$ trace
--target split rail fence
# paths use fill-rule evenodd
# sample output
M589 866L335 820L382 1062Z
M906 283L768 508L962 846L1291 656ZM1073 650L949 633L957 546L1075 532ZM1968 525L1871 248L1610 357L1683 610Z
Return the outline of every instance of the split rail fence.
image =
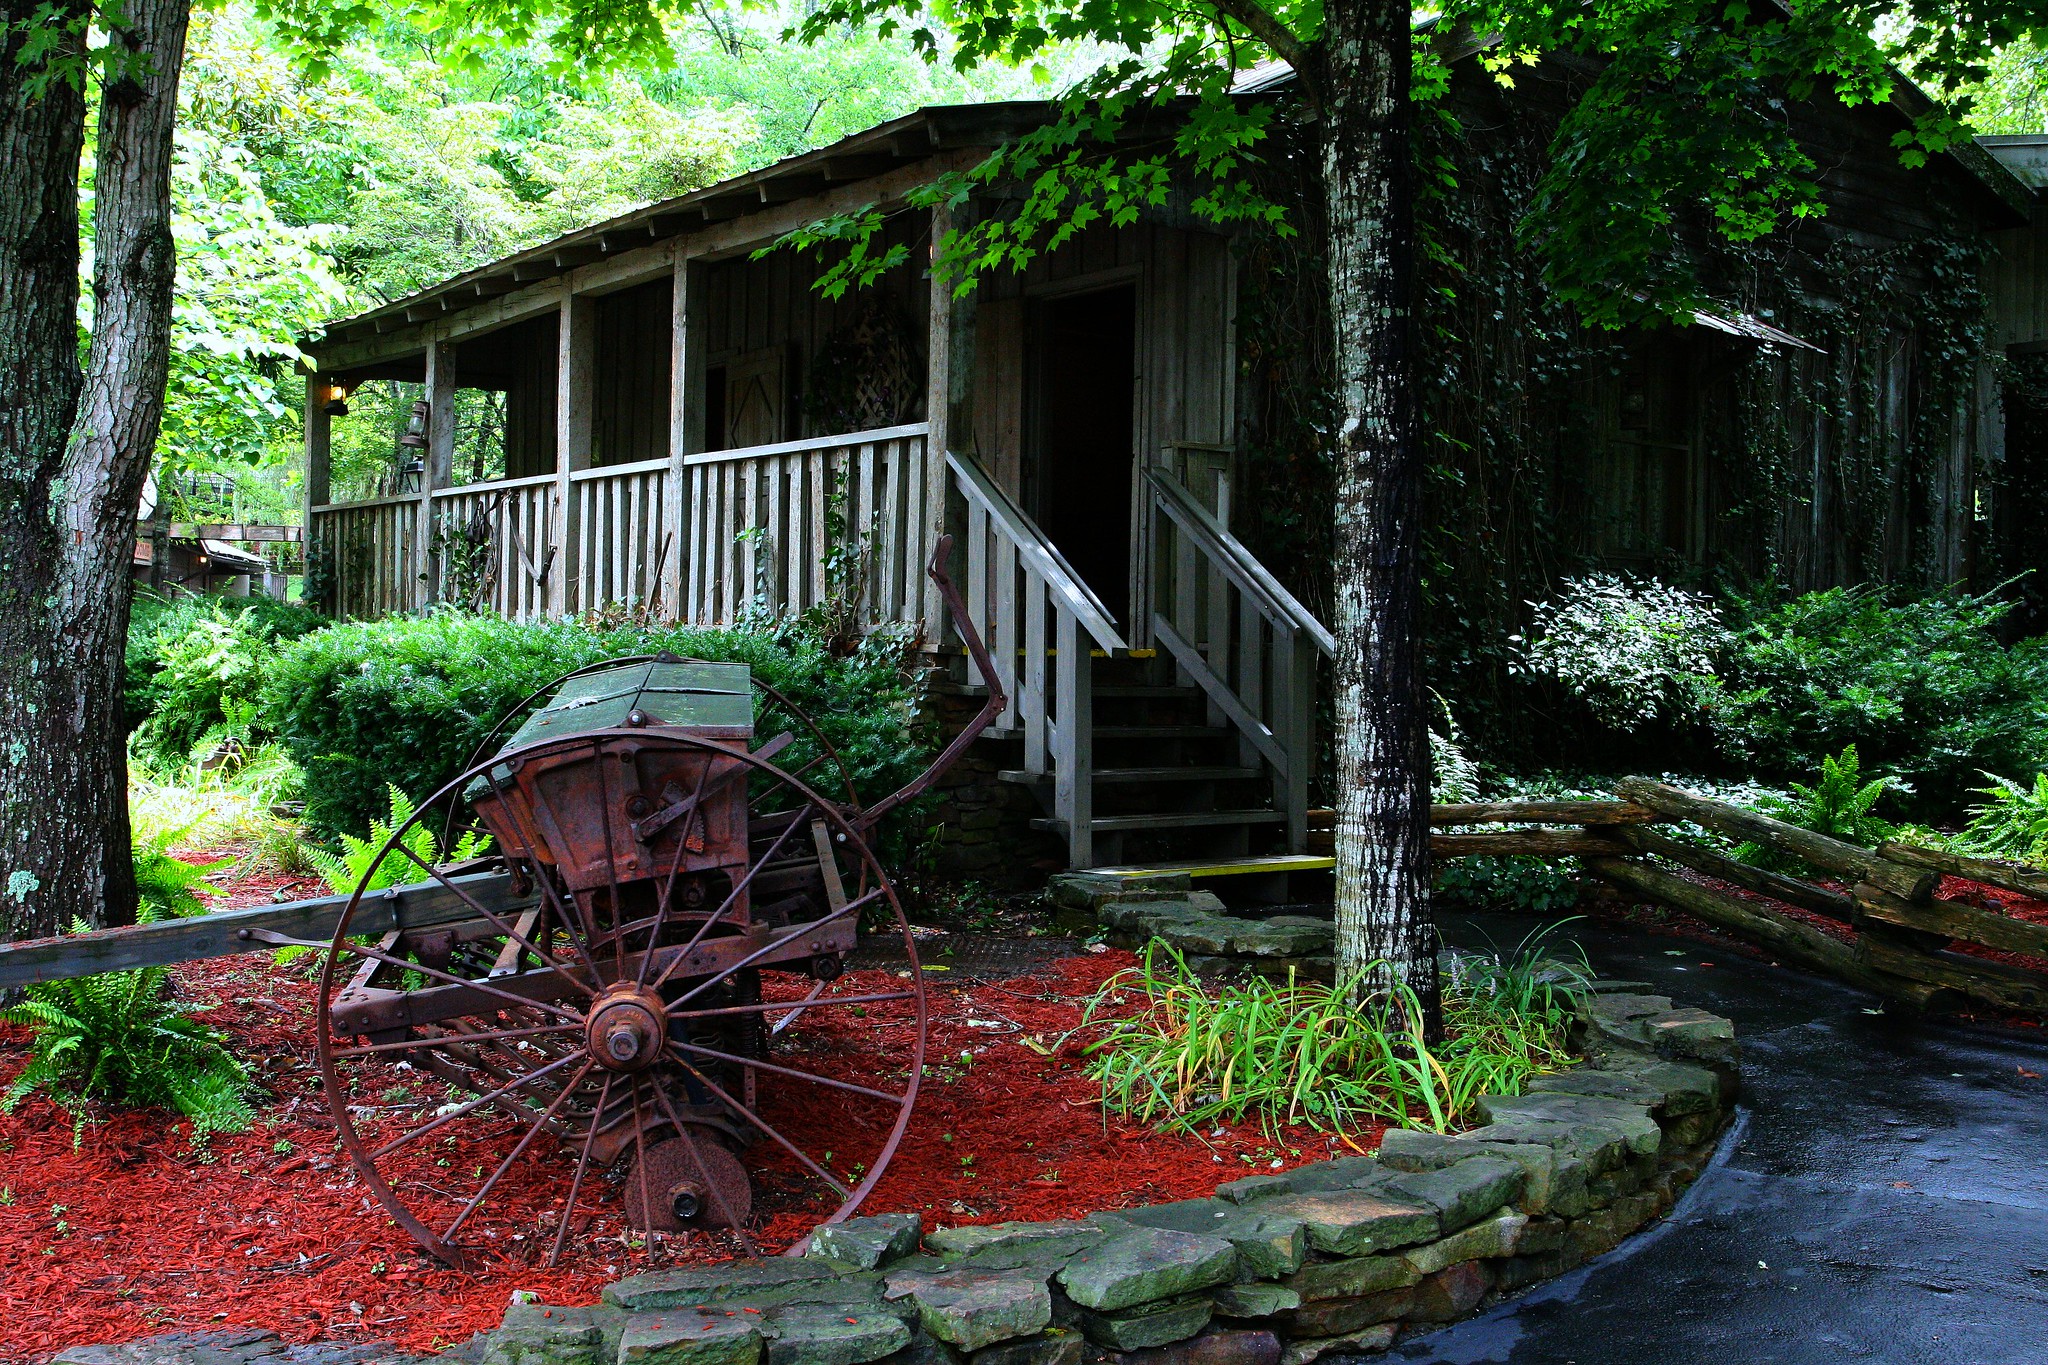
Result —
M1432 852L1437 859L1477 856L1580 857L1589 874L1631 895L1677 909L1770 952L1776 959L1833 976L1921 1009L1950 1009L1967 1003L2033 1014L2048 1012L2048 971L1955 950L1964 944L2048 962L2048 927L1938 895L1944 877L1960 878L2048 902L2048 869L1898 843L1865 848L1645 777L1618 781L1616 801L1528 801L1434 806ZM1657 825L1687 825L1789 855L1817 872L1811 880L1761 868L1721 850L1662 831ZM1790 906L1831 921L1850 932L1846 939L1787 911ZM1744 896L1682 876L1670 864L1752 893Z

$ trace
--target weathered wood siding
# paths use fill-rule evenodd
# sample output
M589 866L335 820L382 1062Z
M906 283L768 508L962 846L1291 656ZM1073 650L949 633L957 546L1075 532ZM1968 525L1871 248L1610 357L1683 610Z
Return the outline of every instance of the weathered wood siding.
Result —
M668 457L669 449L672 311L673 280L665 278L599 298L597 305L592 403L592 463L596 466L613 466Z

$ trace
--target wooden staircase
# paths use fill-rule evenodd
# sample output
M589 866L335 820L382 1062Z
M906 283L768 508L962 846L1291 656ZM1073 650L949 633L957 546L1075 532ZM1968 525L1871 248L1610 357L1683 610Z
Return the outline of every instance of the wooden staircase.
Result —
M1222 860L1280 851L1285 849L1287 814L1275 801L1275 772L1253 752L1249 757L1234 726L1213 721L1200 688L1171 682L1171 662L1156 655L1091 660L1094 723L1089 733L1091 791L1087 819L1087 866L1145 861ZM1059 834L1074 848L1073 830L1054 808L1053 775L1011 768L1000 773L1001 780L1025 784L1038 794L1048 813L1033 826Z
M1144 470L1144 557L1161 568L1135 597L1136 619L1121 627L1043 533L973 460L948 454L967 550L962 596L1012 704L988 737L1021 740L1019 758L1000 777L1032 788L1046 813L1035 825L1065 837L1070 867L1091 868L1136 860L1230 860L1306 851L1308 774L1313 766L1316 656L1333 652L1329 632L1280 585L1194 496L1163 469Z

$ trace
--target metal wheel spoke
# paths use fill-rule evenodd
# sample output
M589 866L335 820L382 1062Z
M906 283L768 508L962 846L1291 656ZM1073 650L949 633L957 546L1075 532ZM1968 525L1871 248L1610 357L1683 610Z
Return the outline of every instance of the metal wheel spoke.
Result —
M913 991L893 991L846 996L825 996L814 993L801 1000L764 1001L755 1003L713 1007L683 1011L679 1017L692 1018L775 1012L779 1010L802 1011L812 1009L882 1002L917 998Z
M531 954L541 963L586 994L594 996L595 990L563 969L552 953L544 951L519 932L508 922L499 918L440 871L427 863L401 841L397 847L432 877L457 895L465 905Z
M419 1138L437 1130L448 1123L536 1081L586 1056L584 1051L578 1050L443 1114L369 1153L373 1159L380 1159Z
M345 940L340 946L357 955L379 961L407 971L415 971L448 984L471 988L519 1007L537 1009L580 1024L581 1016L570 1010L542 1001L527 998L492 986L482 981L458 976L420 963L407 961L392 954Z
M778 836L764 855L753 864L716 909L698 928L692 937L652 986L657 991L666 984L677 968L702 941L709 931L748 889L758 872L770 862L797 826L793 823ZM812 808L805 806L806 813Z
M758 1249L727 1201L721 1183L714 1179L697 1148L695 1139L690 1136L667 1094L658 1084L651 1081L650 1086L665 1113L688 1151L708 1194L727 1224L739 1237L745 1252L749 1257L758 1256Z
M696 985L672 1002L670 1008L678 1008L697 995L788 944L824 926L857 913L883 893L878 889L849 902L819 919L797 927Z
M526 1131L485 1183L469 1201L442 1235L443 1242L451 1240L471 1214L484 1200L506 1172L566 1102L595 1066L594 1062L586 1061L584 1065L566 1085L543 1113L532 1120Z
M597 1132L615 1076L607 1071L603 1081L598 1099L593 1109L589 1126L562 1213L558 1230L549 1258L549 1268L557 1265L568 1235L581 1185L589 1164Z
M441 1047L453 1043L461 1044L518 1039L573 1031L577 1026L573 1024L552 1025L455 1035L439 1035L397 1042L363 1045L337 1050L333 1054L336 1059L347 1059L366 1055Z
M642 1217L652 1223L651 1197L647 1182L648 1163L646 1157L645 1133L647 1125L641 1116L640 1094L641 1076L636 1072L632 1077L631 1103L635 1154L634 1170L639 1188ZM648 1236L647 1248L651 1254L653 1243L653 1228L642 1229Z
M826 1183L843 1198L850 1196L851 1190L775 1129L740 1103L700 1069L678 1054L675 1060L698 1079L700 1083L730 1109L758 1129L767 1137L795 1157L815 1175Z
M556 918L594 981L602 977L583 935L577 931L578 919L570 914L570 903L564 901L561 894L554 886L544 866L536 863L532 872L533 879L552 909Z
M753 1058L747 1058L694 1044L671 1041L667 1046L708 1058L877 1099L900 1106L905 1096L891 1094L868 1087L815 1073L810 1073Z

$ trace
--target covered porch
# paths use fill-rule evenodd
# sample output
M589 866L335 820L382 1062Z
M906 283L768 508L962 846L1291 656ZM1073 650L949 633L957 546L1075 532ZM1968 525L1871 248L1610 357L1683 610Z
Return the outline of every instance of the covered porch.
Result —
M1235 446L1234 267L1228 241L1169 211L1124 228L1093 227L1020 274L992 276L964 298L930 284L930 247L956 220L903 202L917 185L978 159L1015 107L926 111L837 146L571 236L339 325L310 347L320 363L306 390L308 536L336 615L371 617L446 603L523 618L620 611L705 626L824 607L850 630L904 624L970 688L981 687L924 571L942 534L959 541L953 571L1013 704L990 736L1012 745L1005 778L1034 788L1074 867L1149 853L1162 828L1196 839L1201 857L1304 850L1316 656L1329 636L1229 532ZM329 453L350 394L375 379L420 385L392 484L336 498ZM885 242L902 260L873 286L833 301L811 288L818 264L787 250L756 254L795 227L872 204L886 215ZM1172 729L1184 763L1097 762L1098 745ZM1096 709L1184 702L1172 725ZM460 428L482 395L496 424L488 442Z

